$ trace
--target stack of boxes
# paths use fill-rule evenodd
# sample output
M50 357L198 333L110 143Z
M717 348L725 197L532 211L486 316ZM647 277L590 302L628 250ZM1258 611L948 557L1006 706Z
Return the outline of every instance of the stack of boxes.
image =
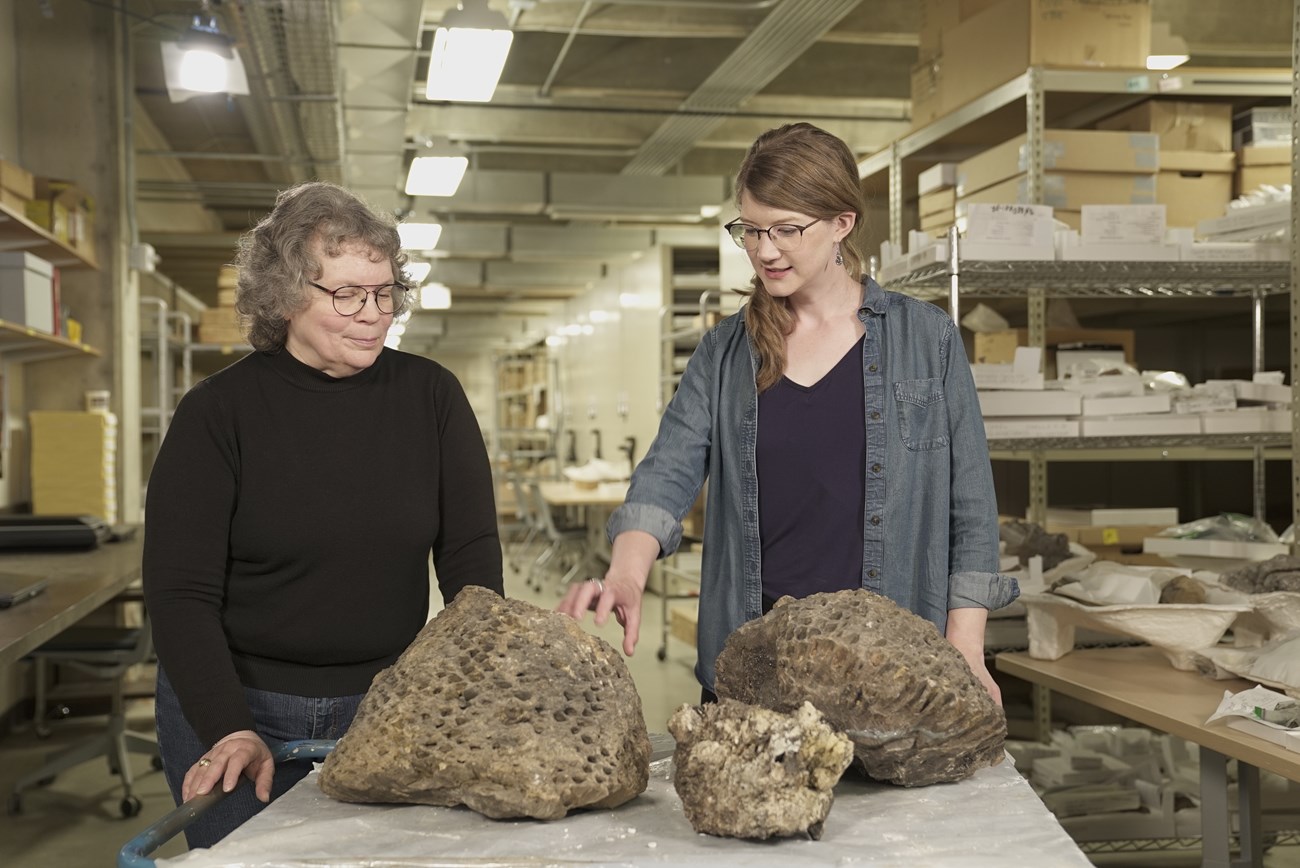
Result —
M1155 202L1166 206L1166 225L1170 227L1194 227L1201 220L1221 216L1231 198L1235 157L1231 146L1232 108L1226 104L1149 100L1098 123L1099 129L1154 134L1158 140L1158 173L1156 177Z
M31 473L33 514L42 515L88 515L98 517L111 524L117 522L116 471L117 420L113 414L104 412L31 411L30 416L32 455Z
M1043 138L1043 193L1038 203L1053 207L1053 216L1076 230L1081 227L1081 206L1099 204L1150 204L1156 201L1158 158L1158 139L1156 135L1092 130L1045 130ZM1026 135L1022 134L958 164L956 183L956 216L960 221L973 203L1026 204L1034 203L1028 188Z
M920 230L938 236L943 236L955 222L956 187L958 163L939 163L920 173L918 180Z
M1234 120L1233 144L1236 149L1238 166L1234 189L1235 196L1245 195L1265 185L1280 187L1291 183L1291 132L1290 109L1286 107L1253 108L1237 116Z
M912 116L914 126L921 126L969 102L1035 66L1144 69L1150 45L1151 11L1148 0L922 0L918 65L912 70Z
M218 307L203 310L198 330L198 342L206 344L233 345L245 343L235 306L238 271L230 265L222 268L218 278Z
M92 198L71 181L48 178L35 178L34 197L25 205L26 215L29 220L48 231L52 236L88 260L94 260L94 206Z

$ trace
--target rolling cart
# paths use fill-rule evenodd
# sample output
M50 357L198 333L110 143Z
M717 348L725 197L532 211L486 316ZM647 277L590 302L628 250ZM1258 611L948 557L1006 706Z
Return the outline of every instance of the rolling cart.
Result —
M148 855L182 831L226 796L225 791L215 789L205 795L196 797L175 809L134 837L119 851L117 862L118 868L153 868L155 862ZM324 759L336 746L336 740L299 740L282 743L272 751L276 763L304 759ZM241 779L240 786L249 785Z

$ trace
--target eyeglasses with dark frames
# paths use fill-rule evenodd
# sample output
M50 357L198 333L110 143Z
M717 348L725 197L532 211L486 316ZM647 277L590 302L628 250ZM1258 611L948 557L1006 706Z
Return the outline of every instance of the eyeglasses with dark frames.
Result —
M382 314L391 314L404 303L409 288L400 283L391 283L374 286L348 285L332 290L312 281L306 281L310 285L331 296L334 310L342 316L353 316L363 310L368 296L373 294L377 310Z
M763 235L766 235L777 249L784 252L792 251L799 247L805 230L823 219L818 218L805 225L789 224L776 224L765 229L744 223L738 219L723 226L737 246L749 251L757 250Z

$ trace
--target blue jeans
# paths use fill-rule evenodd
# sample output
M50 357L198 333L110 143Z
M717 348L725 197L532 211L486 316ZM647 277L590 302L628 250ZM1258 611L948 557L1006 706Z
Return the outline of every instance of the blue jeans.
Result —
M273 748L277 743L302 739L337 739L346 732L364 695L324 698L301 697L244 687L245 696L255 721L258 734ZM185 719L177 697L161 667L158 671L155 712L160 751L168 784L176 804L181 804L182 785L187 772L208 750ZM250 781L242 780L235 789L188 827L185 832L190 849L210 847L265 807L255 794ZM309 773L312 760L296 760L279 764L275 771L271 799L278 798Z

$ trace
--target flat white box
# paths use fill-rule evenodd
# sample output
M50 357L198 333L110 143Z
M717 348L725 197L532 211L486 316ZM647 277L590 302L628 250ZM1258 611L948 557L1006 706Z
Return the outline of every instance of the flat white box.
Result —
M1031 390L1040 391L1045 389L1045 379L1042 373L1030 373L1018 372L1013 364L973 363L970 367L977 389L994 390Z
M1290 731L1269 726L1261 722L1237 716L1231 716L1224 719L1226 724L1231 728L1253 735L1285 748L1291 751L1300 752L1300 731Z
M1241 381L1235 381L1234 386L1235 396L1239 402L1256 403L1290 404L1292 399L1292 387L1288 385L1279 385Z
M922 195L946 188L955 188L957 183L957 176L958 164L951 162L941 162L921 172L918 178L917 185L918 195Z
M1173 244L1082 243L1061 248L1060 255L1062 261L1181 261L1181 247Z
M48 262L32 254L20 251L0 252L0 319L52 334L54 325L53 304L53 266Z
M1179 524L1177 507L1123 508L1083 508L1047 507L1046 516L1049 523L1062 525L1104 527L1111 526L1154 525L1169 527Z
M1080 393L1084 398L1102 396L1140 396L1144 394L1144 385L1141 375L1120 375L1093 377L1069 377L1051 382L1063 389ZM1058 350L1058 370L1060 365L1060 355L1062 351ZM1065 351L1072 354L1079 351Z
M1175 414L1162 414L1160 415L1138 415L1122 417L1096 418L1085 418L1081 420L1082 436L1131 436L1201 434L1200 417Z
M963 242L960 246L960 253L964 259L977 260L1036 261L1046 260L1050 261L1056 258L1055 246L1051 244L1023 245L994 242Z
M1265 560L1277 555L1289 554L1289 545L1277 543L1195 539L1180 539L1169 537L1149 537L1143 540L1143 552L1161 555L1184 555L1208 557L1218 557L1251 560Z
M999 439L1016 439L1072 437L1079 437L1080 424L1078 419L1042 417L1003 417L984 420L986 438L990 440Z
M1197 242L1182 246L1182 261L1223 262L1268 261L1288 261L1290 257L1290 247L1284 243L1254 242Z
M1082 401L1082 416L1098 416L1167 413L1171 410L1171 401L1168 393L1155 393L1150 395L1128 396L1084 397Z
M1076 416L1080 414L1082 398L1078 393L1061 390L1025 391L979 391L978 394L982 415L986 417L997 416Z
M1292 412L1288 409L1268 409L1260 407L1201 414L1203 434L1260 433L1285 433L1291 430Z
M1081 224L1080 235L1084 244L1126 245L1163 244L1166 232L1166 206L1162 204L1146 205L1085 205L1081 206Z

